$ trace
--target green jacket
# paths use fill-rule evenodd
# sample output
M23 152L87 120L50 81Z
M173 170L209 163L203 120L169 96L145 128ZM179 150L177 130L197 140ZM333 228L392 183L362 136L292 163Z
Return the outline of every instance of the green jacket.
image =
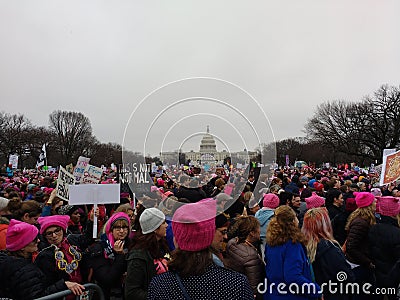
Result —
M145 300L147 297L148 287L152 279L156 274L156 268L153 259L150 254L147 250L136 249L132 249L128 254L127 259L127 276L125 282L125 299L136 300Z

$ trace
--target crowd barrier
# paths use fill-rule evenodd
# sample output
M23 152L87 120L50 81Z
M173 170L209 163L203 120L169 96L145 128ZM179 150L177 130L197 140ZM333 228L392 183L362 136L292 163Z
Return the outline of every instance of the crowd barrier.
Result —
M96 299L102 300L106 300L105 299L102 289L96 284L90 283L88 283L83 285L85 288L85 290L90 290L88 291L94 290L97 295ZM37 300L47 300L58 299L69 295L73 293L69 290L65 290L65 291L58 292L53 294L38 298L34 299ZM76 296L76 300L80 299L80 296Z

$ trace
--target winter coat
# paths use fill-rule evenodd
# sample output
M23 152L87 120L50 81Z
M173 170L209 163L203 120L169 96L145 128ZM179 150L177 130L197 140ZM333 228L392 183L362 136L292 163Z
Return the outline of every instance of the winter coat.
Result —
M351 212L347 211L342 211L342 212L338 214L332 219L331 220L333 232L333 235L336 241L338 241L342 246L345 242L347 237L347 233L345 229L348 217L350 216Z
M327 208L330 220L334 219L337 215L343 212L343 209L332 204L333 205L329 205Z
M226 257L224 261L224 265L225 267L236 271L246 275L252 288L254 294L258 293L257 292L257 287L259 283L263 282L265 275L265 268L264 264L255 247L250 246L245 243L238 243L238 238L233 238L228 242L226 250Z
M340 283L346 284L355 282L355 278L352 270L339 246L328 240L322 239L318 244L316 252L315 260L312 264L316 281L320 286L324 283L329 283L329 281L339 284ZM351 299L351 295L340 295L339 292L332 294L329 293L329 288L325 286L323 295L325 300L347 300ZM337 280L338 274L343 274L347 279L343 281Z
M114 259L110 258L106 258L104 254L104 249L100 242L96 242L96 243L88 248L87 255L87 267L89 268L91 276L91 281L95 280L97 284L101 287L104 293L106 299L110 299L110 295L118 299L122 299L123 295L123 275L126 271L126 254L118 254L114 252Z
M36 258L35 263L42 271L46 277L46 284L48 285L53 284L57 281L63 279L66 281L72 281L69 275L64 270L60 270L57 266L55 257L56 245L50 245L47 241L43 241L38 245L41 250ZM68 235L67 238L69 244L72 245L77 246L79 251L82 255L86 249L89 245L92 240L89 236L81 235ZM81 272L82 278L82 283L87 282L87 273L86 258L84 254L82 259L79 263L79 267Z
M45 276L37 266L32 263L30 259L19 257L10 256L6 251L0 251L0 299L12 299L17 300L21 299L26 300L33 299L55 293L60 291L67 290L64 280L55 281L55 283L51 285L46 285Z
M376 278L378 287L391 287L391 280L395 280L396 286L399 284L400 278L393 278L388 275L395 263L400 260L400 229L397 220L393 218L385 216L381 216L381 223L372 226L369 232L370 252L376 266L375 271Z
M127 276L125 282L125 298L132 300L141 300L147 298L148 290L149 285L154 276L156 276L156 267L154 263L154 259L150 255L149 251L145 250L137 249L133 249L128 253L127 260Z
M356 217L350 225L348 235L346 242L346 256L348 260L352 263L360 265L369 268L371 262L372 262L370 253L369 252L369 241L368 234L370 227L368 221L360 217Z
M213 264L206 268L205 273L199 276L180 277L182 283L190 298L191 299L246 300L254 300L254 296L247 279L243 274L217 266ZM153 300L168 300L172 299L177 300L185 300L174 273L172 272L167 272L153 278L149 287L148 299Z
M255 215L255 216L258 220L260 223L260 237L262 242L265 243L266 237L266 233L267 227L271 219L274 215L274 210L272 209L265 208L258 210Z
M303 245L299 243L294 243L290 240L285 243L285 244L273 247L266 245L265 254L267 285L262 287L265 291L264 295L264 299L273 300L296 300L315 299L319 297L318 291L321 290L318 284L313 283L310 263L306 255L306 251ZM289 290L289 284L295 283L299 287L301 292L303 284L307 284L311 286L311 293L314 288L316 293L298 294L292 294ZM278 292L277 288L279 284L286 284L280 290L286 291L286 294Z

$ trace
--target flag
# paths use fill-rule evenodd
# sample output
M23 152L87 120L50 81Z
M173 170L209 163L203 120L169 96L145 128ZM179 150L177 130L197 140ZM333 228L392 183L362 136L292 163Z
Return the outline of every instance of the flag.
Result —
M39 154L39 159L37 161L36 168L41 167L39 166L44 166L45 164L46 156L47 158L46 152L46 148L45 144L43 144L40 155Z

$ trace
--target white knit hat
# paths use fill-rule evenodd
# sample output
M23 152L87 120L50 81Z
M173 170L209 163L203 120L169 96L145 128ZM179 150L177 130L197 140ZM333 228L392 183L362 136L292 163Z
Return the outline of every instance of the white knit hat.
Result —
M147 234L152 232L156 230L165 220L165 216L163 212L156 208L152 207L153 208L148 208L144 210L139 219L143 234Z

